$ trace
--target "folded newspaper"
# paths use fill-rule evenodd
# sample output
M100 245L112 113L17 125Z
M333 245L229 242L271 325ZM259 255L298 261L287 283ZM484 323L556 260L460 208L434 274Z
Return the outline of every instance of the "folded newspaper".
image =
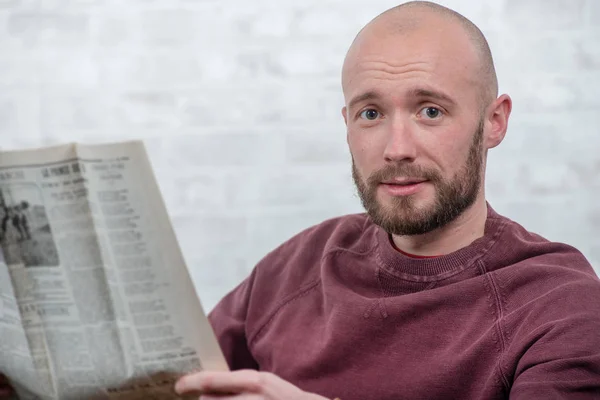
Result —
M198 298L186 267L142 142L129 142L94 146L75 144L23 151L0 152L0 372L7 376L19 399L129 399L178 399L173 390L174 381L185 373L204 369L225 370L227 366Z

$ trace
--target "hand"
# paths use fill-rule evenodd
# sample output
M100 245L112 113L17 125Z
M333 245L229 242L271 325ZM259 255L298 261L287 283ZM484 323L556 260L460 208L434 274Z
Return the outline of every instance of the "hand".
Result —
M0 374L0 400L3 399L9 399L13 393L13 388L9 385L8 381L4 375Z
M329 400L324 397L314 394L305 392L288 382L270 373L251 370L241 370L232 372L209 372L205 371L184 376L178 380L175 386L175 390L178 394L199 395L201 400L277 400L281 399L288 400Z

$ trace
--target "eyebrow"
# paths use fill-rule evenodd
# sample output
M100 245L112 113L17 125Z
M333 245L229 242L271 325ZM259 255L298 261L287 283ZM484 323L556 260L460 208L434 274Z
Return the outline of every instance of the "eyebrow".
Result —
M456 102L449 96L441 92L428 89L418 88L409 91L408 96L412 98L427 98L437 100L446 103L450 105L456 105ZM351 109L359 103L369 100L376 100L381 99L382 96L376 92L372 91L369 91L357 96L356 96L349 102L348 109Z
M369 100L376 100L381 98L381 96L377 93L373 91L369 91L357 96L356 96L349 102L348 109L352 109L354 107L359 103Z
M440 101L446 103L450 105L456 105L456 102L449 96L441 92L422 88L418 88L410 91L409 94L410 97L424 98L428 98Z

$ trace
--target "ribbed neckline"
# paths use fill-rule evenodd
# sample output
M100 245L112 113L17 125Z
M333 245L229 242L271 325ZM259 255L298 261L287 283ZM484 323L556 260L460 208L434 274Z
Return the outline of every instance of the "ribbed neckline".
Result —
M461 271L471 265L491 248L497 240L502 228L504 219L493 210L491 206L487 203L487 216L484 231L484 236L476 240L469 245L452 253L435 258L425 259L412 258L397 251L390 242L389 234L379 227L376 235L377 245L377 256L380 267L393 274L410 279L426 281L445 277Z

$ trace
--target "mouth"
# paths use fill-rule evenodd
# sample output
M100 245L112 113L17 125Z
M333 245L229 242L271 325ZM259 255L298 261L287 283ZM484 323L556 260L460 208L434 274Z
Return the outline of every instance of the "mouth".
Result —
M416 178L395 178L393 179L380 182L385 185L390 185L407 186L419 184L427 181L426 179Z
M395 197L412 195L420 191L425 185L427 181L426 179L408 178L398 178L389 180L382 181L380 185L384 191L391 195Z

